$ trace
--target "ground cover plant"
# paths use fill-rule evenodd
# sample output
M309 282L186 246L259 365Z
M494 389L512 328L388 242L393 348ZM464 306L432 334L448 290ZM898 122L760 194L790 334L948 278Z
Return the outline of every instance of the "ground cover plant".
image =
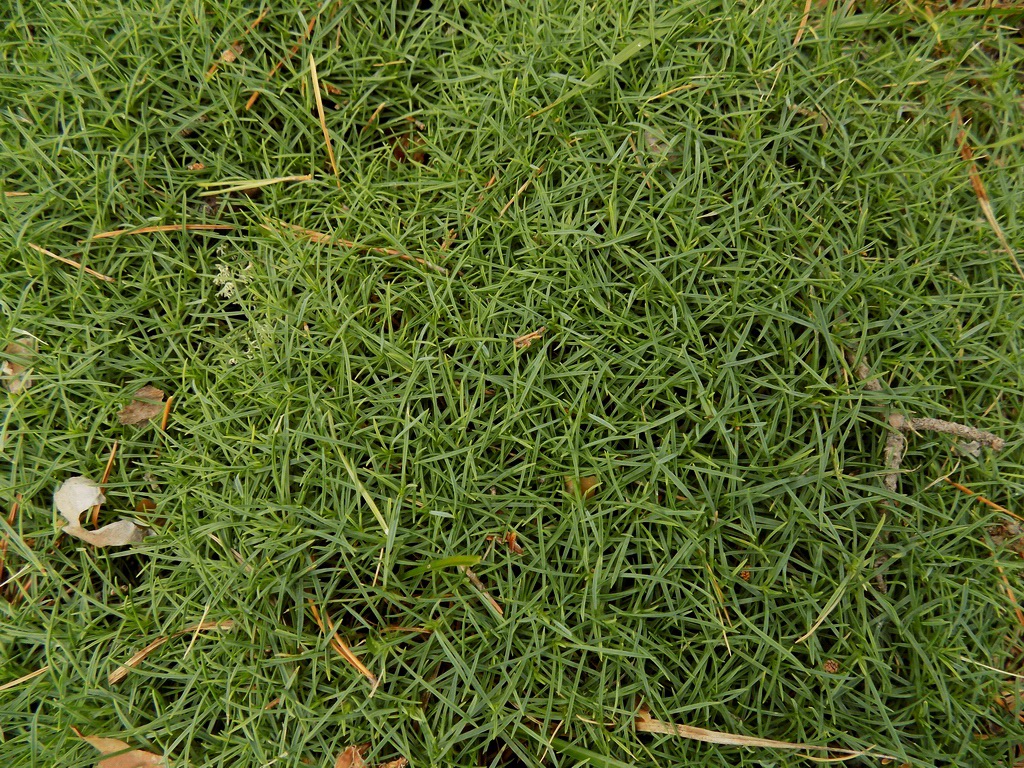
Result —
M9 766L57 766L118 765L223 766L782 766L830 756L854 765L1013 765L1022 759L1021 678L1021 432L1024 212L1021 10L984 4L511 2L36 2L8 2L0 19L0 251L4 406L0 438L0 754Z

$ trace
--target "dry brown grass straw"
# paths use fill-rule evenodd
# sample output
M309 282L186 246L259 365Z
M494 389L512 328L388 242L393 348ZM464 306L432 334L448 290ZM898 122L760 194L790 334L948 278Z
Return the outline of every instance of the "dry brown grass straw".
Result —
M966 494L975 498L980 502L1019 521L1024 522L1024 516L1019 515L968 488L945 477L943 480L958 490Z
M171 224L142 227L135 229L123 229L108 231L94 235L86 240L79 241L80 244L97 240L125 236L163 232L207 231L234 230L236 225L222 224Z
M799 44L806 30L808 23L813 0L806 0L800 24L792 44L794 47Z
M312 616L322 633L328 636L330 645L343 659L371 682L374 692L379 684L378 678L363 664L341 637L336 634L332 620L324 609L323 617L326 621L326 627L314 602L310 598L308 602Z
M700 742L728 746L751 747L800 750L811 752L831 752L843 755L839 758L826 758L825 761L842 761L868 755L885 759L896 759L889 756L872 752L873 748L857 751L804 743L787 742L704 729L682 724L666 722L651 718L646 710L642 710L635 721L635 728L639 732L676 736ZM813 761L822 759L808 756Z
M329 132L326 123L325 114L315 60L311 53L309 59L312 86L316 104L319 121L326 147L331 167L336 178L336 182L340 189L340 180L338 177L338 171Z
M504 611L500 604L493 598L480 578L467 566L459 566L463 572L476 589L480 592L483 597L498 614L500 616L504 616Z
M308 38L316 24L318 17L314 17L309 23L306 30L302 35L297 43L291 47L286 55L274 65L268 73L266 80L269 82L281 67L297 53L303 42ZM254 91L249 98L245 105L245 111L250 110L260 96L260 91Z
M107 282L116 282L114 278L110 277L84 266L80 263L68 258L63 257L32 243L27 243L29 247L43 254L63 263L74 267L90 275Z
M178 631L171 635L158 637L136 653L123 664L108 675L108 683L112 685L117 684L125 678L131 669L138 665L150 654L171 639L185 635L199 632L219 630L227 631L234 627L234 620L225 620L217 622L202 622Z
M49 664L43 667L0 686L0 691L4 691L12 688L22 683L35 678L43 674L49 670Z
M207 80L215 74L221 62L226 63L230 63L236 60L237 56L241 51L241 43L243 39L259 25L269 12L269 6L247 27L240 38L235 41L226 49L221 54L219 60L214 62L205 74Z
M403 260L414 262L447 276L448 270L418 257L415 257L398 250L390 248L360 245L353 241L341 238L335 238L327 234L304 228L285 222L274 221L275 225L318 244L335 245L356 250L367 251L385 255L397 257ZM274 232L281 232L281 230L264 223L261 228Z
M1024 280L1024 272L1000 225L997 220L988 195L976 166L974 158L973 150L967 141L966 133L958 110L954 110L953 116L958 128L958 134L957 139L961 156L968 164L968 172L971 183L985 217L1003 248L1009 256L1019 276Z
M199 197L202 197L246 191L265 187L277 184L295 182L304 182L312 180L312 174L303 174L234 183L228 182L228 186L220 186L215 189L209 189L200 193ZM217 183L213 183L206 186L217 186Z
M498 214L498 218L501 218L520 196L533 182L540 174L544 169L545 165L541 165L536 170L532 176L524 182L516 191L512 197L503 207Z

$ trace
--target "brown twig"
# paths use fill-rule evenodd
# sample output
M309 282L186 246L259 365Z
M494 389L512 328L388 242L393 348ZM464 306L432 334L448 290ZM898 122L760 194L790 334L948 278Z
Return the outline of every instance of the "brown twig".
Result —
M116 439L112 446L102 477L100 484L100 490L102 494L105 485L108 481L116 456L119 444ZM97 526L100 509L102 504L97 502L92 509L92 517L91 521L94 528Z
M309 58L311 80L317 109L319 122L323 135L331 167L336 178L336 182L340 189L340 180L334 154L330 136L326 123L325 113L321 94L319 81L314 57L310 53Z
M162 232L196 231L231 230L236 229L235 225L221 224L172 224L168 225L147 226L135 229L122 229L109 231L97 234L85 240L78 241L80 244L97 240L122 236ZM111 281L111 278L103 278Z
M268 73L266 80L269 82L280 68L297 53L303 42L308 38L317 22L316 15L309 23L305 31L296 44L291 47L286 55L274 65ZM250 110L260 96L260 91L254 91L249 98L245 105L245 111Z
M988 195L976 166L974 159L973 149L968 143L959 110L953 110L953 117L958 127L958 134L957 139L961 156L968 164L968 172L971 183L985 217L1003 248L1009 256L1020 277L1024 280L1024 272L1000 225L997 220Z
M284 222L274 222L279 226L304 237L315 243L327 245L337 245L355 250L368 251L390 256L394 256L407 261L411 261L436 271L444 275L448 275L448 270L442 267L433 264L421 258L412 256L396 249L361 245L350 240L339 238ZM260 227L269 231L280 231L271 226L264 224Z
M524 182L516 191L512 197L499 212L498 218L501 218L516 201L523 192L528 188L544 169L545 165L541 164L536 170L533 175Z
M175 399L173 395L168 397L165 403L160 425L160 432L166 432L166 430L172 405Z
M500 616L504 616L504 611L500 604L490 595L481 579L467 566L458 566L462 570L469 580L480 592L483 597L488 601L491 606Z
M63 257L37 245L30 242L26 244L31 248L39 252L65 264L72 266L86 273L106 282L116 282L114 278L110 277L84 266L80 263L68 258Z

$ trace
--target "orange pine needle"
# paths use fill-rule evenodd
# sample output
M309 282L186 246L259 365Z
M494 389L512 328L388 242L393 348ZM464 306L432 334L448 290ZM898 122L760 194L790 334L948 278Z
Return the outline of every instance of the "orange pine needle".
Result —
M143 227L135 229L122 229L109 231L97 234L85 240L79 241L81 243L122 236L164 232L232 230L236 228L235 225L223 224L172 224ZM112 278L103 278L110 280Z
M26 243L29 247L56 260L76 268L101 280L108 282L116 282L114 278L104 275L81 264L71 259L65 258L35 244L31 243Z
M966 487L953 481L947 477L943 480L958 490L970 496L972 496L982 503L998 511L1008 515L1020 521L1024 521L1024 517L1017 514L986 498Z
M112 446L102 477L100 484L101 492L108 481L116 456L119 444L116 439ZM97 525L99 512L102 505L98 503L92 507L92 524L94 528Z
M325 114L315 60L311 53L309 59L311 79L318 115L320 126L322 131L326 146L330 163L338 185L340 188L340 179L338 179L338 170L329 133L326 123Z
M160 429L161 432L165 432L174 398L174 396L169 396L165 402L164 409L161 420Z

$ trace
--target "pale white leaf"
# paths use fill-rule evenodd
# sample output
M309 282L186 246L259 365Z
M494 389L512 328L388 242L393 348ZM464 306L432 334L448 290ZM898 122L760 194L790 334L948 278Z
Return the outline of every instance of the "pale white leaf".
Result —
M92 480L83 476L76 476L66 480L54 495L54 501L59 512L67 521L69 526L80 527L80 518L82 513L96 505L103 503L105 499L99 486Z

